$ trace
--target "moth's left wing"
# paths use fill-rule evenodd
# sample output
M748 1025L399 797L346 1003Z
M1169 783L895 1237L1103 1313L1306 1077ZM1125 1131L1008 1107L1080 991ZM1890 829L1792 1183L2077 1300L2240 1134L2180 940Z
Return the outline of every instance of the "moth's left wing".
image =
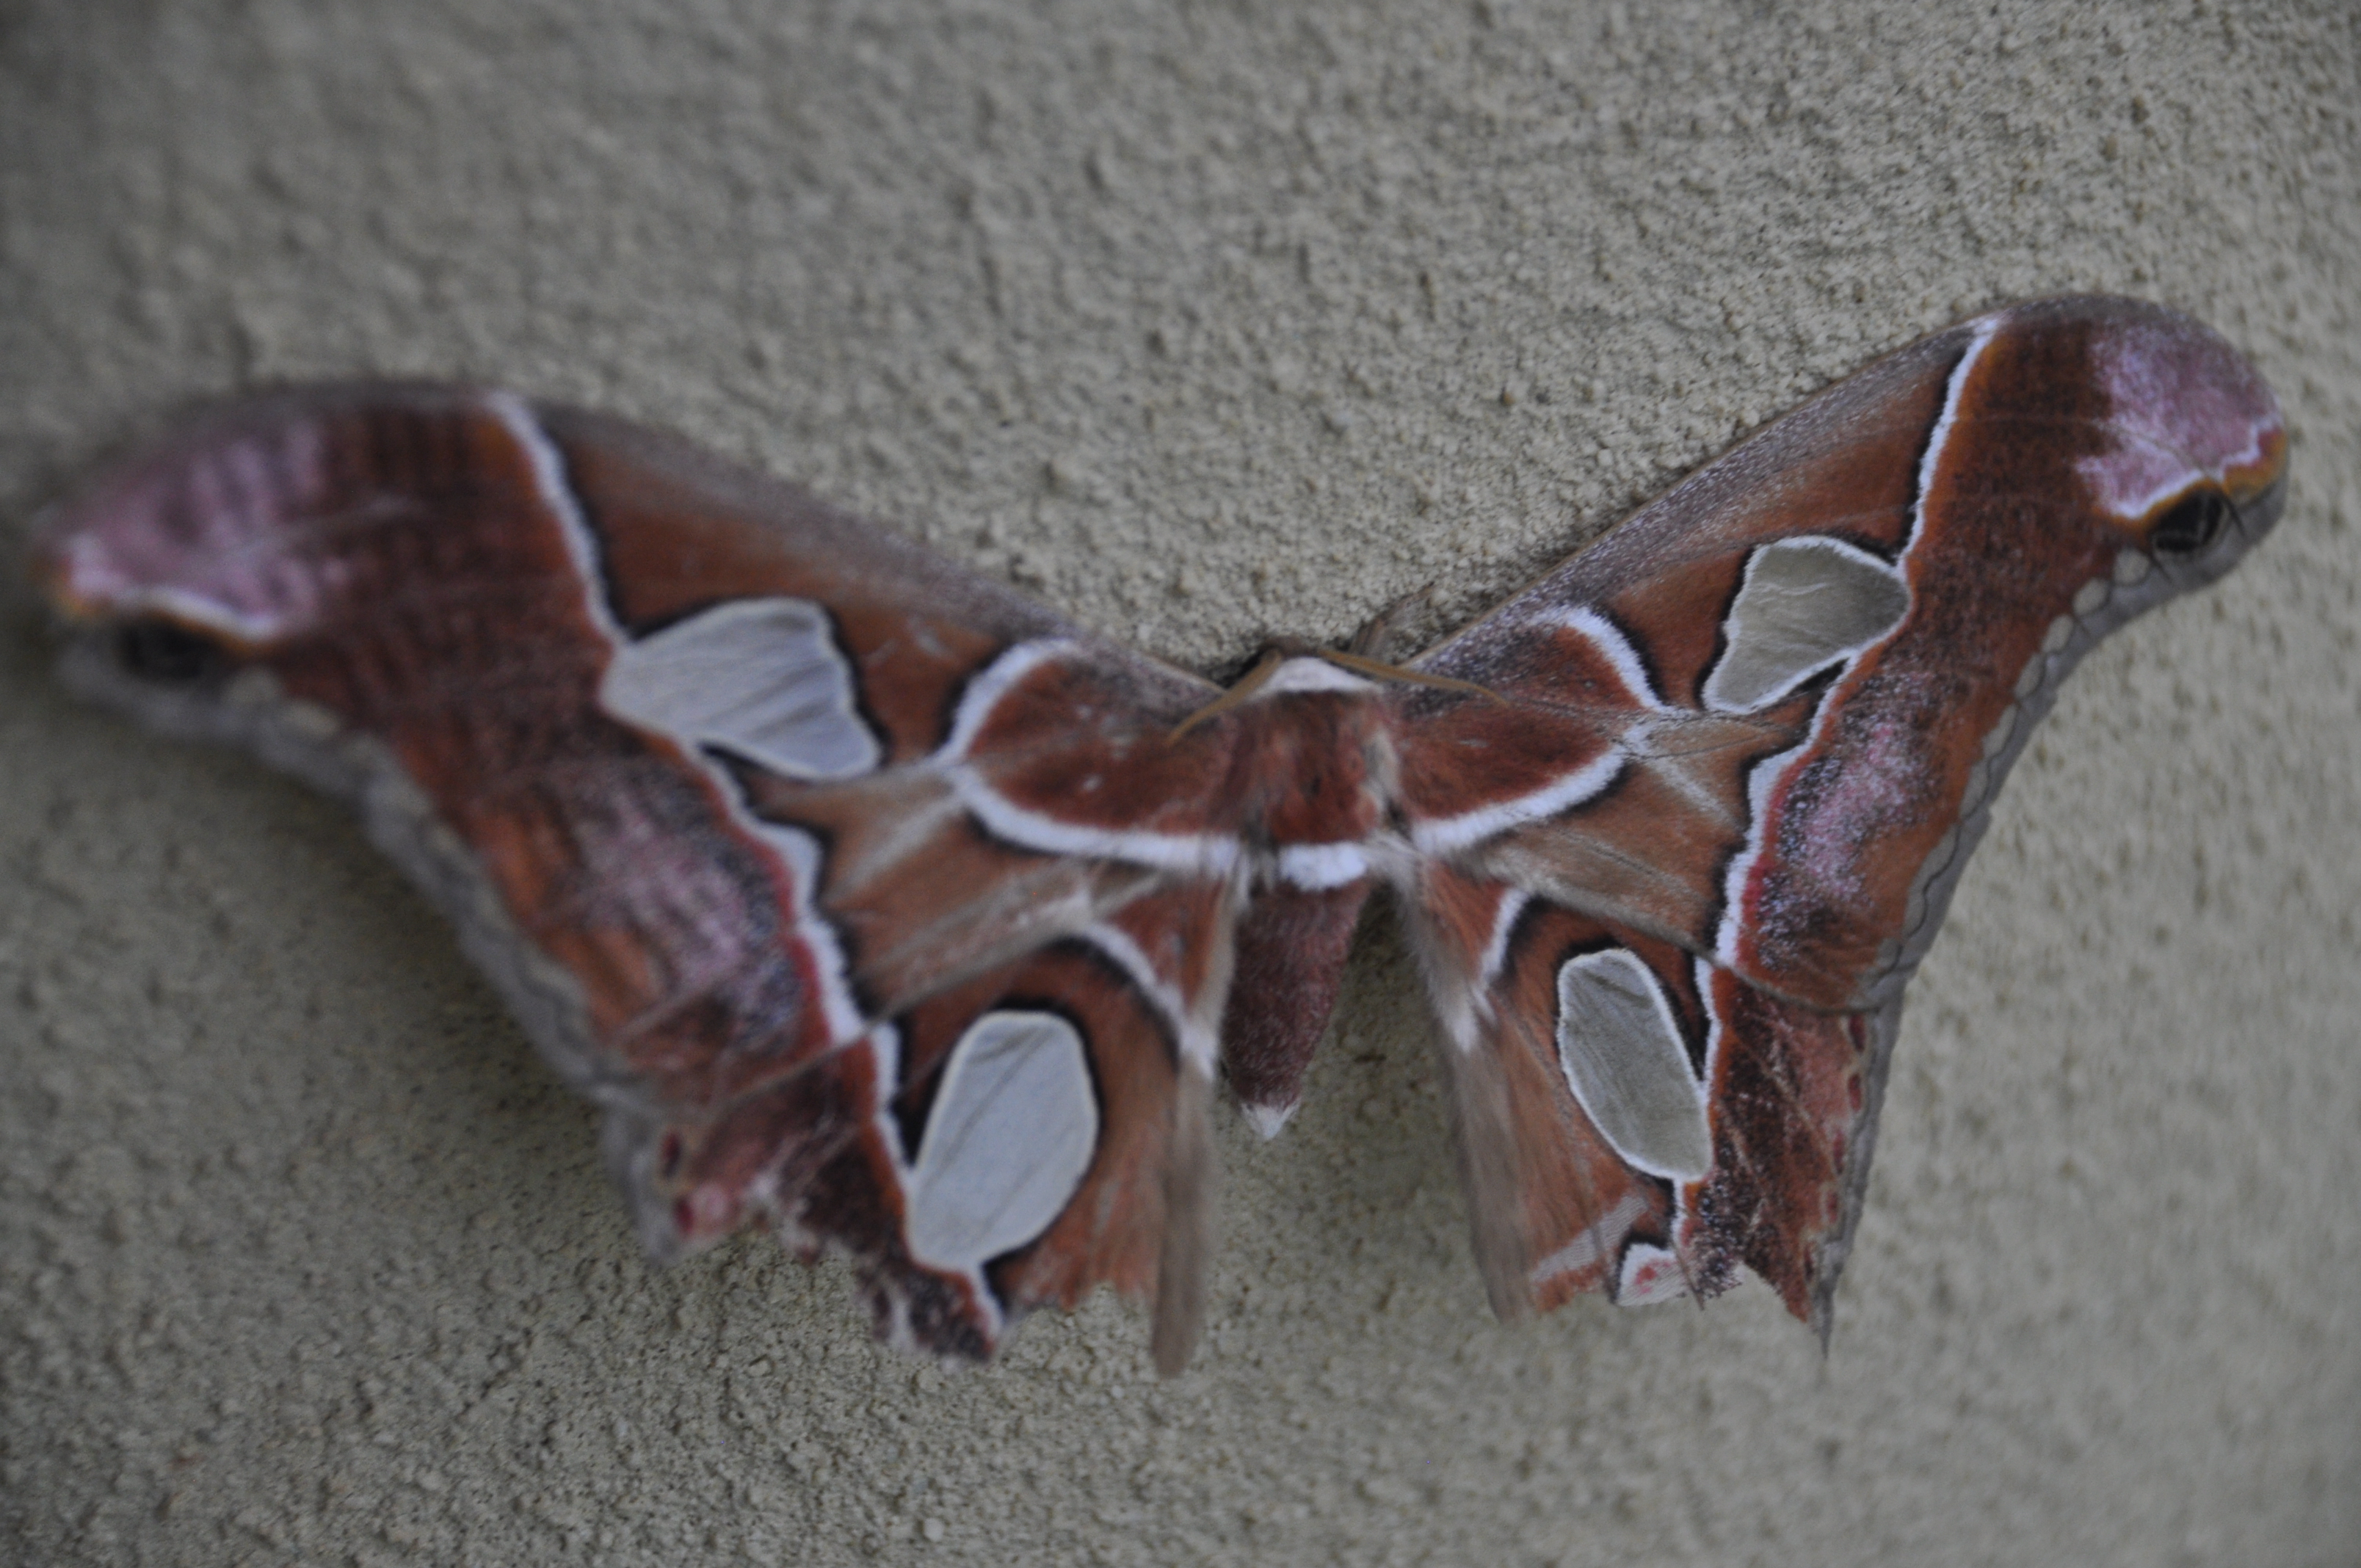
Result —
M1202 1285L1208 1099L1234 910L1222 837L1205 822L1223 772L1219 725L1172 749L1162 740L1213 688L1118 649L898 538L662 436L478 388L365 386L291 390L235 403L99 477L49 521L37 569L75 637L68 663L83 687L169 730L235 741L357 804L374 837L442 908L551 1062L607 1111L608 1157L651 1254L664 1259L761 1221L800 1247L849 1249L892 1336L939 1354L988 1354L1011 1315L1106 1283L1159 1299L1159 1360L1185 1356ZM1116 795L1138 804L1113 829L1071 817Z

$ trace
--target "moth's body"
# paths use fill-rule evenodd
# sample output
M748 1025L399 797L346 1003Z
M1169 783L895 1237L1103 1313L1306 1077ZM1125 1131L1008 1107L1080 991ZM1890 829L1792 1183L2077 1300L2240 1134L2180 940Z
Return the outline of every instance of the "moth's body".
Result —
M1209 1180L1205 1108L1217 1070L1266 1134L1293 1111L1365 898L1382 885L1398 898L1441 1025L1481 1264L1502 1312L1600 1288L1629 1302L1723 1288L1742 1264L1820 1322L1850 1237L1903 985L1931 938L2000 781L2069 668L2113 624L2225 568L2278 513L2285 441L2268 389L2218 337L2153 306L2089 299L2022 306L1921 341L1784 419L1400 673L1288 646L1232 693L1133 654L882 532L627 425L464 388L357 388L258 399L94 487L49 526L40 570L61 611L87 630L71 660L82 684L174 729L236 739L362 803L374 835L445 908L545 1053L607 1109L609 1159L660 1258L764 1219L798 1247L842 1244L862 1261L886 1332L939 1354L988 1354L1014 1313L1107 1283L1157 1298L1159 1362L1184 1359L1201 1308Z

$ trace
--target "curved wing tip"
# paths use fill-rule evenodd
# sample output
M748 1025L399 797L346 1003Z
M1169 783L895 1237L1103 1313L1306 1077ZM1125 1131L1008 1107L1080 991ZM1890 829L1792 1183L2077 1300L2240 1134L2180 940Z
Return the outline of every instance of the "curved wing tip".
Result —
M1292 1101L1283 1103L1262 1103L1241 1102L1237 1108L1263 1141L1274 1140L1286 1127L1300 1107L1300 1101Z

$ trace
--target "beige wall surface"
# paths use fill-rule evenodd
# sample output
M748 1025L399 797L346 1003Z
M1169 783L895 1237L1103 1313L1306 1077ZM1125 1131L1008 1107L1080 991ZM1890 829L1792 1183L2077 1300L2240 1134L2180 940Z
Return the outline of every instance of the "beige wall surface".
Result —
M1915 993L1830 1354L1754 1286L1698 1310L1581 1304L1522 1327L1491 1321L1468 1255L1422 1002L1391 919L1371 922L1298 1123L1268 1146L1221 1113L1225 1185L1208 1340L1185 1376L1153 1378L1139 1315L1110 1300L1028 1322L998 1365L953 1375L876 1349L840 1266L806 1270L758 1238L657 1275L643 1266L597 1163L592 1113L560 1090L428 913L336 809L241 758L153 740L52 689L41 620L12 571L0 620L0 1559L43 1563L696 1563L2329 1564L2361 1562L2360 847L2361 60L2349 5L1427 4L875 4L16 0L0 10L0 501L12 536L45 495L160 408L260 380L362 373L487 377L666 424L867 511L1162 656L1213 670L1276 630L1330 640L1430 582L1434 629L1454 625L1741 433L1879 352L1997 301L2076 288L2136 292L2201 313L2257 356L2289 407L2296 489L2280 532L2220 588L2138 622L2088 663L2016 775Z

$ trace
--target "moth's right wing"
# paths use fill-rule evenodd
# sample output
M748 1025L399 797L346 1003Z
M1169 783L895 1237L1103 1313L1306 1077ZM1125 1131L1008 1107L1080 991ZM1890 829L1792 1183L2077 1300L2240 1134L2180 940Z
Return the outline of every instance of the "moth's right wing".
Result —
M2004 777L2076 660L2137 611L2221 575L2276 521L2284 489L2286 433L2268 386L2224 340L2190 319L2134 301L2075 297L2010 308L1928 338L1866 368L1708 466L1413 667L1494 693L1403 685L1391 697L1428 978L1452 1041L1479 1243L1504 1305L1593 1284L1643 1299L1673 1286L1718 1288L1734 1261L1755 1266L1799 1314L1821 1321L1858 1205L1903 987L1930 943Z

